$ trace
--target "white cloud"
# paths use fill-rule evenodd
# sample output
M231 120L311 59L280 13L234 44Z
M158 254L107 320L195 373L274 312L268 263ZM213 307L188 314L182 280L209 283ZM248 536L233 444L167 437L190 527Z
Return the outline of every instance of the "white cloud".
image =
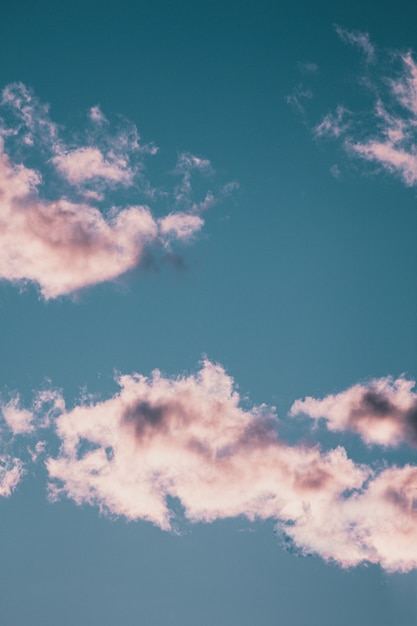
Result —
M53 157L52 161L61 175L65 177L71 184L78 185L90 180L99 179L103 179L111 183L120 183L126 185L132 185L135 172L130 166L126 159L121 157L105 158L98 148L88 147L82 147Z
M350 112L344 106L338 106L336 110L335 114L331 113L327 114L317 126L313 130L315 137L331 136L337 138L346 133L350 126L350 122L345 121Z

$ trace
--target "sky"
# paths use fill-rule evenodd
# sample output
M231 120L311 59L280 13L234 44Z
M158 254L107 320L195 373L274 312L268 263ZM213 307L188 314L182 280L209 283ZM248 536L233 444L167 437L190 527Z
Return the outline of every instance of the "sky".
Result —
M358 2L257 1L51 2L7 2L0 21L0 386L0 623L9 626L139 626L353 626L413 626L417 624L417 248L417 68L416 5L412 1Z

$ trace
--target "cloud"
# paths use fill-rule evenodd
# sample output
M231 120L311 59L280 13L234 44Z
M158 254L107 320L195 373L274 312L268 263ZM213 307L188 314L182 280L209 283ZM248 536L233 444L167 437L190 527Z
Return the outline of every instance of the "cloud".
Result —
M35 142L39 149L46 147L51 148L56 147L59 142L59 129L58 125L51 121L49 115L49 105L40 102L29 88L22 83L13 83L3 88L1 99L1 106L6 113L10 112L12 119L8 124L5 118L1 118L0 135L7 137L13 137L19 140L24 146L31 147L35 145Z
M368 473L352 463L341 448L322 455L317 448L290 447L278 439L276 432L276 417L274 411L264 405L245 410L239 406L240 399L231 379L220 366L207 361L196 375L170 379L155 371L150 379L139 375L119 377L120 393L105 402L82 405L62 414L56 421L57 434L63 442L60 455L47 461L53 498L65 494L79 503L85 502L97 505L103 510L132 519L147 519L165 529L171 528L173 514L168 505L167 496L178 498L184 506L187 517L193 521L212 521L219 518L245 515L250 519L289 515L306 499L335 498L346 490L359 487Z
M344 106L338 106L335 113L328 113L323 119L314 129L314 135L317 137L330 136L338 138L344 134L349 129L350 123L345 121L350 112Z
M175 242L185 243L193 239L205 223L200 214L233 191L231 184L218 186L210 161L188 153L180 153L175 171L182 181L170 190L153 187L145 174L144 157L156 155L157 149L152 143L143 144L134 124L119 117L115 133L98 105L89 110L90 125L85 132L77 132L69 136L67 131L50 120L48 106L41 103L30 89L19 82L3 89L0 128L0 278L19 284L32 282L38 285L44 298L48 299L70 294L89 286L116 279L139 264L149 253L149 246L160 248L166 253ZM136 202L128 198L118 206L106 201L109 189L114 195L115 188L131 189ZM148 204L149 199L177 208L164 216L155 217ZM213 183L213 188L209 190L203 180L194 180L199 175ZM25 164L29 160L38 164L36 169ZM136 201L141 194L145 202ZM198 194L194 191L198 182Z
M13 436L37 434L40 429L44 429L50 427L54 418L61 413L65 408L65 404L61 394L59 391L48 388L34 393L34 398L29 409L22 407L21 396L17 393L14 394L7 400L0 398L0 413L5 423L6 428L11 432Z
M363 53L368 63L374 62L375 57L375 48L371 41L368 33L364 33L359 31L350 31L341 27L337 23L334 27L336 32L339 37L343 42L356 47Z
M353 462L342 447L325 452L317 446L289 445L278 437L275 409L264 405L243 408L233 380L221 366L205 361L197 374L169 379L156 370L150 378L137 374L119 377L120 392L104 402L87 401L61 413L56 420L56 432L61 442L60 454L45 459L50 481L49 492L52 501L65 496L78 503L97 506L102 512L132 520L147 520L166 530L176 530L177 519L169 503L176 498L183 506L185 518L192 522L206 522L243 515L250 519L273 519L282 538L302 554L315 553L346 568L365 562L378 563L388 571L406 571L417 567L417 467L410 466L385 468L378 472L367 466ZM408 396L409 389L398 384L392 393Z
M128 162L124 159L119 157L105 158L98 148L85 147L76 149L68 153L55 156L52 161L61 175L63 175L72 185L77 185L96 178L104 179L110 182L119 183L127 185L132 184L134 172L128 165Z
M409 571L417 567L417 467L408 465L402 467L394 467L384 470L362 489L354 493L350 497L340 498L337 504L324 498L317 503L305 502L304 507L290 523L280 522L277 527L286 540L294 543L302 554L315 553L327 560L335 561L344 567L354 566L361 562L379 563L381 567L390 572L398 571L403 572Z
M312 62L300 62L297 64L300 72L303 74L317 75L320 71L319 67L316 63Z
M172 238L180 240L189 240L195 233L199 231L204 223L202 218L198 215L189 214L181 212L173 213L159 220L159 224L161 235L167 238Z
M285 97L286 102L295 109L302 115L306 114L305 113L305 107L303 101L308 100L312 100L313 96L311 89L307 88L302 84L298 84L292 91L290 94Z
M20 459L8 455L0 454L0 497L9 497L13 492L22 478L23 473L23 465Z
M389 377L373 380L366 384L355 385L340 393L333 395L329 395L320 400L308 397L303 400L298 400L293 404L290 414L294 416L302 413L316 420L323 418L326 422L328 428L333 431L349 431L359 434L367 444L376 444L386 446L397 446L404 443L417 448L417 395L413 390L415 383L404 378L394 379Z
M394 52L390 52L388 61L375 66L373 70L362 83L375 97L374 104L371 110L355 114L341 105L337 107L336 112L327 114L318 125L313 128L313 134L317 137L331 137L341 141L346 151L352 156L376 164L381 169L400 177L406 186L415 186L417 182L417 66L411 53ZM370 56L374 47L368 49L369 39L367 35L352 34L339 28L338 33L342 39L359 46Z

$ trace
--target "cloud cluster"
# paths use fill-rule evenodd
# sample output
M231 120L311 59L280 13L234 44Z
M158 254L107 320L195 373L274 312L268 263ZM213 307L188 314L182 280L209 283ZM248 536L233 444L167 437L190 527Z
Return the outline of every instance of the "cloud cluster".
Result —
M379 563L389 571L407 571L417 566L417 468L410 466L389 468L377 473L371 467L353 462L341 446L325 453L317 446L290 445L278 437L275 410L264 405L244 409L232 379L221 366L206 361L195 375L169 378L156 371L148 378L138 374L119 377L120 392L104 402L87 401L67 411L64 407L54 423L61 445L59 454L47 456L46 463L50 481L49 491L52 501L65 495L79 504L95 505L103 512L133 520L148 520L165 530L176 529L175 513L170 506L173 498L181 503L186 518L191 522L215 520L243 515L250 519L273 519L286 542L291 542L303 553L315 553L346 568L364 562Z
M415 186L417 182L417 65L410 52L391 51L387 62L376 63L372 68L368 65L367 76L360 81L375 97L372 110L355 115L342 106L338 107L335 113L327 114L313 130L315 137L328 136L342 141L344 147L349 154L375 164L381 169L397 175L408 186ZM368 63L375 62L375 50L367 34L347 31L337 26L336 31L342 40L360 48L365 55Z
M378 563L388 571L408 571L417 567L417 467L411 465L374 468L351 460L342 446L324 452L319 446L291 445L278 436L278 421L274 408L266 405L243 407L233 380L221 366L206 360L195 374L170 378L155 370L149 378L138 374L119 376L120 391L108 400L98 401L87 396L71 409L67 409L60 391L47 390L37 393L30 409L23 409L18 396L2 404L2 440L6 429L12 436L12 443L23 438L28 454L25 464L13 454L11 444L0 456L0 495L9 496L25 472L25 465L41 461L46 464L49 480L48 491L52 501L67 496L79 505L89 504L112 516L123 516L129 520L147 520L165 530L176 530L179 520L173 502L179 502L188 522L206 522L243 515L250 519L273 519L283 542L302 554L313 553L347 568L365 562ZM292 415L302 411L314 418L324 416L333 430L350 429L360 433L367 442L394 445L404 440L415 444L416 395L412 390L412 383L404 380L380 379L319 401L308 398L293 405ZM58 439L60 451L52 453L45 444L53 432Z
M57 434L62 441L61 454L46 461L51 482L51 494L55 497L63 493L80 503L86 502L129 519L148 519L166 530L172 526L167 496L178 498L184 507L186 516L193 521L211 521L215 519L243 515L251 518L291 518L302 510L304 502L336 501L345 490L359 488L368 474L368 470L356 467L341 448L322 455L318 448L290 447L278 439L276 431L276 417L273 410L263 405L246 410L239 406L240 399L232 380L219 365L206 361L198 374L169 380L156 370L150 379L139 375L123 376L119 379L120 393L105 402L82 405L62 414L56 421Z
M394 380L388 377L371 381L367 384L357 384L342 392L334 395L329 395L322 399L315 399L311 397L296 401L291 408L290 415L304 414L316 420L324 418L329 429L333 431L343 431L347 430L359 434L367 444L375 444L385 446L397 446L404 443L417 448L417 395L413 390L415 382L401 378Z
M7 454L0 454L0 497L9 497L15 489L20 481L24 472L23 468L23 464L20 459Z
M49 117L49 108L38 101L31 91L20 83L5 87L2 96L3 116L0 121L0 278L17 283L34 282L39 286L43 296L47 299L69 294L91 285L113 280L139 264L149 246L161 247L167 252L175 241L189 242L205 223L200 213L232 190L229 184L218 193L208 190L200 203L193 200L192 171L213 177L213 169L208 161L189 154L180 154L175 172L182 182L171 191L176 209L163 217L156 218L146 203L129 203L121 207L106 203L106 190L114 191L116 187L131 188L135 198L140 194L146 199L167 196L167 192L153 188L144 176L143 155L154 155L158 149L152 144L143 144L134 125L123 121L112 135L109 129L109 123L97 106L90 110L91 127L83 138L76 137L69 143L62 138L63 132ZM25 160L38 165L28 167Z

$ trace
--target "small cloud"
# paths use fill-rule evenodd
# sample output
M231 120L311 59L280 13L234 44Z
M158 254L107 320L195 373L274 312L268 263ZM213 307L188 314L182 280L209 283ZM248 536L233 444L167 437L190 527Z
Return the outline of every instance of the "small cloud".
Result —
M89 110L90 124L85 132L69 133L51 121L48 106L41 103L30 89L21 83L15 83L3 89L1 106L8 112L0 127L0 217L4 226L0 233L0 279L20 284L36 283L46 299L72 294L89 286L117 279L126 272L144 264L152 255L150 248L166 251L174 241L186 243L205 225L201 214L232 192L233 183L221 186L215 179L215 173L209 160L184 152L179 155L175 173L181 181L169 190L154 188L145 175L144 158L158 153L154 143L143 143L135 125L119 117L114 131L98 105ZM117 188L126 195L133 188L135 203L128 200L120 207L109 204L105 207L108 192ZM155 199L165 201L169 208L177 205L178 211L171 211L164 217L154 217L148 202ZM39 170L26 166L28 154L32 162L35 154ZM147 202L137 202L140 193Z
M372 63L375 59L375 48L371 41L368 33L364 33L359 31L350 31L341 27L337 23L334 27L336 32L339 37L343 42L358 48L364 55L367 62Z
M300 114L305 115L305 109L303 103L304 100L309 100L313 98L313 94L311 90L299 84L293 90L290 94L285 97L286 102L291 106L297 110Z
M339 180L341 177L341 172L339 167L337 164L333 164L330 168L330 173L335 179Z
M350 123L345 121L346 116L350 113L347 109L342 106L338 106L335 114L331 113L327 114L320 123L313 130L314 135L319 138L326 136L331 136L338 138L344 134L345 134L349 127Z
M0 497L9 497L17 487L24 473L22 462L20 460L9 455L0 455Z
M98 105L91 107L89 111L89 117L91 121L98 124L102 124L108 122L107 118L106 118L102 112L100 107Z
M87 147L83 147L56 156L51 159L53 163L61 175L65 177L72 185L79 185L95 179L101 179L111 183L119 183L125 185L132 185L135 172L129 165L128 161L124 158L112 155L108 158L104 157L99 148Z
M299 70L302 74L317 75L321 72L320 71L319 67L316 63L310 62L300 62L297 64Z
M368 445L375 444L385 446L397 446L404 443L417 448L417 395L413 390L415 382L401 378L394 380L389 377L373 380L364 385L356 385L336 395L330 395L318 400L311 397L296 401L291 408L291 415L304 414L316 420L320 418L324 419L329 429L333 431L350 431L358 434Z

